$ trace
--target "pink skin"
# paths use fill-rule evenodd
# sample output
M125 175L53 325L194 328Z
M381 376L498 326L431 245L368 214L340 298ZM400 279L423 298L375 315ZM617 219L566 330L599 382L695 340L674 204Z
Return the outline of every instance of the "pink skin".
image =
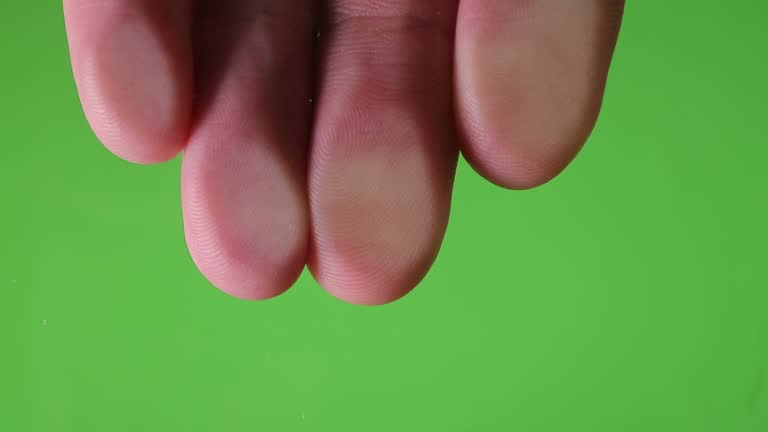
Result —
M549 180L565 168L587 138L596 120L623 8L621 0L326 0L318 6L307 0L63 0L74 70L85 113L98 138L115 154L134 163L154 163L168 160L183 150L182 192L186 237L194 261L212 283L229 294L246 299L265 299L282 293L294 283L305 264L332 295L356 304L384 304L402 297L421 281L436 257L447 225L454 171L459 150L489 181L514 189L532 188Z

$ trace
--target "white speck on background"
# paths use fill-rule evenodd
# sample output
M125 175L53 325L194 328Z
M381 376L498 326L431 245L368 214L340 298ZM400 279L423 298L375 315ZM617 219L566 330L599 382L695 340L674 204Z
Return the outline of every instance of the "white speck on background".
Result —
M43 327L47 327L48 322L47 319L44 319L43 322Z

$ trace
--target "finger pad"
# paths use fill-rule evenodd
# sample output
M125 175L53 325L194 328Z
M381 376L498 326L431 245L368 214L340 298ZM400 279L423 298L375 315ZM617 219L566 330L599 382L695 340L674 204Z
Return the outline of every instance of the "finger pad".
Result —
M188 132L191 98L191 64L188 49L186 22L181 11L174 17L158 16L168 12L162 8L150 7L103 6L89 10L75 9L68 14L68 24L74 71L83 107L92 129L106 147L121 158L138 163L151 163L162 162L174 157L183 146Z
M316 167L312 190L314 249L309 265L318 280L330 293L351 303L378 304L394 301L409 292L424 276L434 260L443 237L447 214L446 184L437 160L419 141L429 138L419 131L409 130L401 119L394 124L374 126L379 132L362 145L357 140L354 145L337 147L337 151L326 155Z
M563 4L549 0L507 1L496 0L491 2L467 1L460 14L457 44L457 77L459 116L465 141L464 153L476 169L495 183L515 189L527 189L547 182L563 170L588 138L599 112L606 75L616 33L616 20L606 5L616 1L594 0L578 4Z
M197 146L193 140L185 156L183 171L183 195L186 236L191 255L197 266L212 284L231 295L247 299L261 299L275 296L287 290L297 279L305 263L307 239L307 213L302 184L298 183L294 171L272 153L255 146Z

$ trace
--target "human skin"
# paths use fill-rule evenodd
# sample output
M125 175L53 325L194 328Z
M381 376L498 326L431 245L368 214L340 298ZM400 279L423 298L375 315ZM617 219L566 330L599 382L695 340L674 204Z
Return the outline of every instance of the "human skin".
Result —
M384 304L402 297L421 281L437 255L448 221L454 175L459 151L488 181L512 189L534 188L557 176L582 147L596 122L623 11L622 0L63 0L74 73L85 114L96 135L116 156L140 164L161 163L183 152L182 197L186 238L193 261L213 285L236 297L253 300L274 297L291 287L306 264L327 292L355 304Z

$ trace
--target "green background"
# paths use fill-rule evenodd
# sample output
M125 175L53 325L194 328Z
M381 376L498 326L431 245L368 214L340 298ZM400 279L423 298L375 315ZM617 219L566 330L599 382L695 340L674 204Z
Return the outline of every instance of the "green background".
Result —
M439 260L421 287L401 302L377 309L346 305L324 293L307 274L289 294L265 303L240 302L216 291L198 273L185 250L179 206L178 161L155 167L138 167L117 160L99 145L83 118L71 78L60 6L55 0L2 1L0 12L0 431L411 431L768 431L768 293L766 176L768 99L765 21L768 9L763 2L630 1L601 120L586 149L562 177L535 191L507 192L485 183L462 162L459 171L451 226Z

